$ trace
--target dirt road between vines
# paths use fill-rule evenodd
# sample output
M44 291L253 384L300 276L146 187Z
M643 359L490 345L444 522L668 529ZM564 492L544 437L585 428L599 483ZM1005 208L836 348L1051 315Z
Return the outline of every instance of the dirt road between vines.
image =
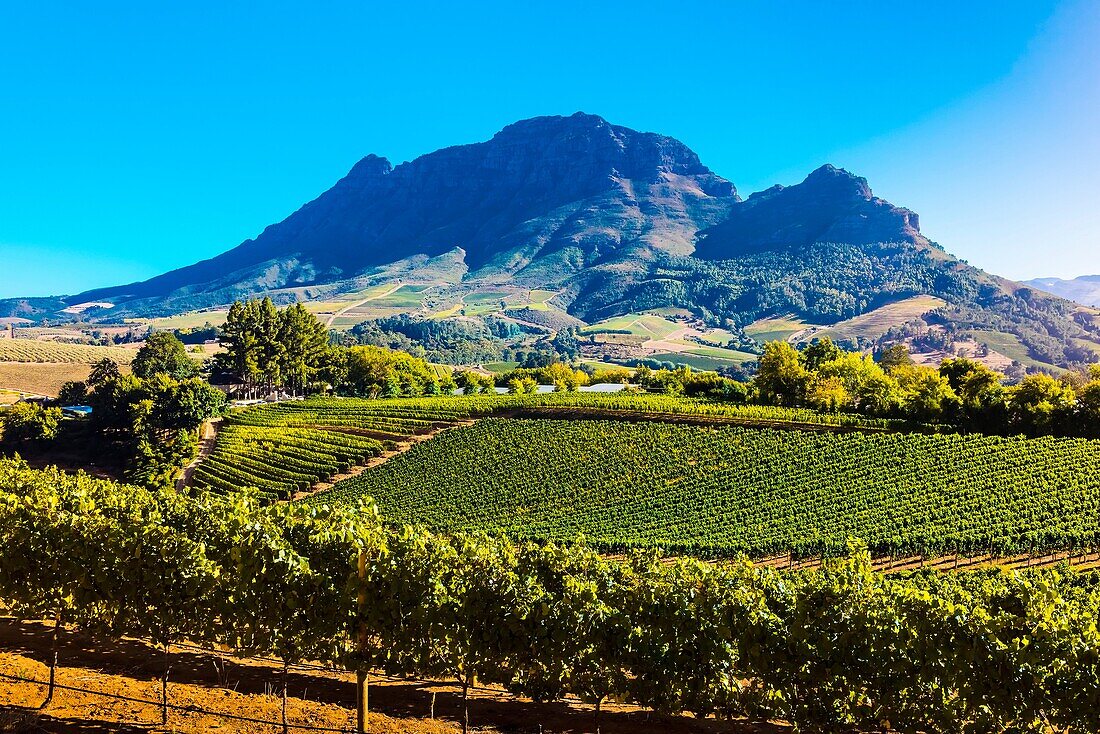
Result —
M84 734L171 732L198 734L213 731L247 734L275 734L280 716L281 664L271 660L248 660L187 647L173 649L168 702L191 710L171 711L167 728L161 725L159 701L162 652L142 641L105 639L65 630L60 637L58 683L85 691L59 690L49 708L36 710L44 698L45 686L0 677L0 732L80 732ZM376 734L452 734L460 730L461 696L458 687L446 682L372 678L369 690L371 733ZM471 694L470 713L472 729L489 734L579 734L592 731L592 707L576 702L538 704L494 688L480 688ZM288 676L288 723L353 731L355 691L353 674L295 667ZM621 734L660 731L664 734L785 734L790 729L777 725L695 719L687 716L663 716L627 706L608 704L600 724L604 734ZM0 675L47 680L51 625L0 618ZM151 702L144 703L106 698L89 690ZM238 721L217 714L257 719L270 723Z

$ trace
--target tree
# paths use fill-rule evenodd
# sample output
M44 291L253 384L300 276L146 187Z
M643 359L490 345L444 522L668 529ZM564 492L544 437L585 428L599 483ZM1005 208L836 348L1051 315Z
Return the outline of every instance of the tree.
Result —
M811 379L810 373L803 364L799 352L787 342L773 341L765 344L764 353L760 358L755 384L764 403L769 404L790 406L800 404L804 398Z
M492 375L485 375L469 370L463 370L457 372L453 379L456 386L462 390L464 394L471 395L485 393L493 393L495 385L495 380Z
M39 446L55 439L58 434L62 414L59 407L47 407L37 402L23 402L15 403L3 415L3 440L6 444L17 447L26 446Z
M95 364L92 368L87 383L90 388L95 388L112 379L119 377L121 373L119 366L115 361L109 358L105 357Z
M1100 379L1095 379L1085 385L1078 397L1078 405L1081 434L1090 437L1100 437Z
M257 306L257 320L259 355L258 365L267 393L282 384L283 369L287 346L281 339L285 335L282 328L282 315L269 297L265 297Z
M948 380L932 367L910 365L897 367L893 372L899 384L903 411L912 418L929 421L940 419L958 406L959 401Z
M508 393L514 395L533 394L537 392L538 384L532 377L510 377L507 382Z
M859 411L879 415L886 415L895 408L898 402L897 387L896 381L884 372L881 366L875 363L870 356L852 352L845 352L833 360L822 364L817 371L818 377L825 379L834 377L839 379L850 398L852 407Z
M294 391L303 391L313 378L319 373L328 344L328 335L326 327L299 302L290 306L283 311L280 326L279 339L283 345L282 359L284 364L281 371L284 378Z
M220 368L233 375L242 382L248 395L252 393L260 375L261 352L259 334L258 306L256 300L243 303L236 301L230 308L222 331L221 344L224 350L214 358Z
M1001 392L1001 382L1004 376L979 362L962 358L949 358L940 363L939 373L948 380L951 387L958 396L964 407L974 409L988 404L999 397Z
M827 336L815 341L804 349L801 354L804 365L809 371L816 371L825 364L838 359L844 353Z
M346 374L344 383L338 386L338 392L359 396L376 397L418 396L442 391L449 379L445 380L425 361L402 352L374 346L355 346L346 349L344 367Z
M844 381L837 377L817 377L811 382L807 395L807 402L809 406L821 411L836 412L849 406L851 402L851 397L845 387Z
M160 374L166 375L177 380L189 378L197 372L199 366L187 354L185 345L170 332L155 332L148 337L145 343L138 351L131 365L132 373L139 378L144 379Z
M203 421L224 411L226 402L224 394L197 377L179 382L161 373L144 381L132 375L115 378L97 387L87 398L93 408L89 424L98 437L97 450L109 456L113 454L117 462L124 466L128 477L149 487L162 487L171 484L180 468L195 452L197 445L196 431Z
M1047 374L1040 373L1026 377L1021 383L1010 391L1008 402L1013 424L1025 432L1034 434L1050 432L1065 421L1074 408L1076 397L1071 387Z
M913 364L913 360L906 345L902 343L897 343L880 352L878 359L880 366L888 373L898 367Z
M63 384L59 391L57 400L62 406L66 406L83 404L87 397L88 391L87 383L74 381L68 381Z

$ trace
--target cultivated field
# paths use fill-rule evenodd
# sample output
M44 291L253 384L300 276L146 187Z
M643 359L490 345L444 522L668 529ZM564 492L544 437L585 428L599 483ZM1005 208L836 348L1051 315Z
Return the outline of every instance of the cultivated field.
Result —
M97 346L25 339L0 339L0 362L25 362L93 364L106 357L112 359L121 364L128 364L137 352L135 348Z
M208 324L219 328L224 324L228 314L228 309L189 312L169 317L159 318L148 321L148 325L159 330L172 330L177 329L200 328Z
M1100 442L1075 439L1035 439L893 433L817 433L732 427L709 428L658 423L486 419L472 426L449 431L315 498L318 502L374 497L389 520L422 524L441 531L502 530L512 538L568 540L581 535L606 550L653 545L677 552L712 554L743 552L756 557L793 550L795 557L844 552L847 537L861 537L880 555L960 551L974 554L993 548L1003 554L1088 545L1100 537Z
M798 335L800 338L808 340L815 338L828 337L835 339L854 339L861 338L873 340L882 336L891 328L919 318L926 313L946 305L945 301L937 297L918 295L885 305L863 314L826 327L814 327Z
M660 339L668 336L681 329L681 325L660 316L649 314L629 314L607 319L594 324L581 330L583 334L596 334L604 332L628 332L633 335L649 339Z
M55 396L66 381L85 381L91 369L91 365L76 363L34 363L0 362L0 388L22 393L37 395Z
M744 332L749 336L761 344L774 340L786 341L789 337L813 326L800 319L792 316L778 316L758 320L744 328Z
M423 434L473 418L517 411L541 415L618 416L701 422L796 425L821 430L852 428L880 430L890 422L863 419L858 416L821 414L805 410L718 404L653 395L581 394L553 393L530 396L487 395L378 400L342 399L317 399L239 410L224 419L211 456L203 460L193 474L194 485L227 493L243 487L255 487L272 497L286 498L367 462L416 435Z
M1016 335L1008 333L993 331L978 331L969 332L975 341L1004 356L1025 366L1057 373L1061 371L1058 367L1036 360L1029 355L1027 347L1022 343Z

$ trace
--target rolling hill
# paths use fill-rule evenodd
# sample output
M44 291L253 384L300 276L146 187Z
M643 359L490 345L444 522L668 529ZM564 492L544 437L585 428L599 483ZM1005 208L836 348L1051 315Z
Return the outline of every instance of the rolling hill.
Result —
M744 328L773 317L791 318L821 327L847 322L894 303L928 303L936 308L884 324L882 337L910 339L927 331L1011 333L1043 364L1066 365L1093 359L1100 344L1098 312L1028 286L1002 279L960 261L920 234L918 215L874 196L866 180L835 166L822 166L797 186L778 186L742 199L732 183L708 169L694 152L673 138L614 125L597 116L579 113L566 117L541 117L514 123L484 142L443 149L397 166L373 154L362 159L329 190L257 236L216 257L145 281L63 297L0 301L0 317L101 320L163 316L222 306L239 298L266 294L283 303L299 300L319 302L339 328L384 307L477 317L504 308L516 319L554 324L592 323L657 310L677 310L704 324L744 336ZM381 300L367 304L355 296L381 285L399 283L418 296L404 305Z
M1049 278L1040 278L1024 281L1027 285L1088 306L1100 308L1100 275L1088 275L1071 279Z

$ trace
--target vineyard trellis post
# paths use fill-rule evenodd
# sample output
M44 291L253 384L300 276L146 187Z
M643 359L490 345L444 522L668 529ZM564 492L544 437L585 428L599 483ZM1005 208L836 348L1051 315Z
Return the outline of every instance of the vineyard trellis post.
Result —
M288 694L288 683L289 665L288 661L284 657L282 665L281 717L282 733L289 734L289 729L287 716Z
M169 643L165 643L163 649L163 667L161 683L162 725L166 726L168 723L168 713L169 709L168 696L168 683L171 667L171 647Z
M56 616L51 639L51 653L49 673L49 681L46 699L41 704L40 709L45 709L51 704L55 693L56 677L56 672L59 654L58 650L59 646L59 632L63 622L63 611L59 608Z
M366 550L360 550L358 560L358 574L359 584L357 606L359 613L357 625L357 643L359 658L356 673L357 723L357 734L365 734L369 730L368 713L369 674L366 668L366 662L364 658L367 646L367 630L362 617L366 604Z

